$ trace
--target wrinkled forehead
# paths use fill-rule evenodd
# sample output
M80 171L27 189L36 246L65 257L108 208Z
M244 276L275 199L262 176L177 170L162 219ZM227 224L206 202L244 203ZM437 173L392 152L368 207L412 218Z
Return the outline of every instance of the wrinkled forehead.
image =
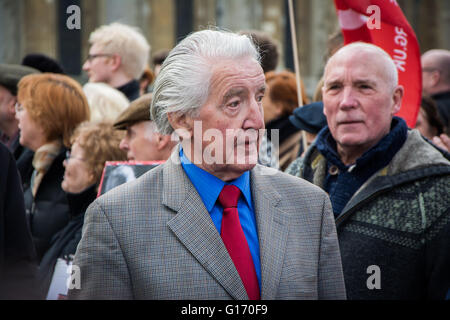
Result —
M427 53L429 54L424 54L421 58L422 69L423 68L437 68L439 64L438 65L438 60L433 54Z
M215 89L224 90L229 87L238 86L245 86L251 88L258 88L265 85L265 79L263 70L258 61L251 57L248 57L236 60L227 60L217 61L213 65L210 83L210 93Z
M325 83L329 81L334 81L339 78L349 75L355 77L370 78L374 80L380 80L387 81L391 79L389 61L386 60L390 58L370 49L354 47L349 50L341 50L331 57L325 68L324 79ZM392 72L396 72L395 66Z

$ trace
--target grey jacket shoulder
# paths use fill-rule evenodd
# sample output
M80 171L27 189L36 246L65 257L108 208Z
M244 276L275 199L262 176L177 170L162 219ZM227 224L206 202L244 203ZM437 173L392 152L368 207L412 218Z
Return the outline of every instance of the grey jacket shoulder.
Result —
M295 193L298 199L298 193L291 188L299 189L306 192L311 193L326 194L321 188L306 180L302 178L271 168L260 165L257 165L251 172L258 176L258 179L261 179L267 187L271 187L282 191L283 197L287 193Z
M152 190L162 183L162 179L163 165L160 165L139 177L135 180L120 185L110 190L96 199L93 203L95 203L101 207L112 205L117 205L124 202L133 202L142 200L156 194Z
M415 129L408 131L408 138L402 147L394 157L389 165L388 171L388 175L395 175L395 174L411 170L425 167L441 165L450 165L450 163L439 150L434 147L421 136L418 130Z

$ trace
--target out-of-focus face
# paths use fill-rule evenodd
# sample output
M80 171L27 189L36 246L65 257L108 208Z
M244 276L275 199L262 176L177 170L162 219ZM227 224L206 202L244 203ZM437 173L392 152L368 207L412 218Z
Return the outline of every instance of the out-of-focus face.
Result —
M24 146L32 150L32 151L36 151L40 147L48 142L46 136L44 129L39 125L37 121L31 117L26 107L25 107L18 102L16 105L16 118L19 122L18 126L20 131L20 138L19 143Z
M89 51L89 56L83 66L83 70L87 73L89 78L89 82L100 82L109 83L111 77L112 71L110 62L111 56L105 53L102 47L95 42L91 47Z
M422 72L422 87L424 94L431 95L435 93L434 87L436 86L439 78L438 76L439 72L434 63L432 55L428 54L424 54L421 58Z
M16 100L9 90L4 87L5 86L0 85L0 129L5 125L6 125L13 120L14 120L14 113L13 111L14 107L13 107ZM3 131L5 130L4 128Z
M197 118L188 117L192 136L191 142L191 148L194 158L189 159L200 167L225 181L239 177L244 172L253 168L256 164L260 141L259 130L264 128L264 120L262 102L265 90L265 79L263 71L258 62L250 58L245 58L240 60L228 61L221 61L213 65L209 95L206 101L201 107ZM200 151L195 148L195 144L201 144ZM197 131L194 127L197 121ZM201 123L201 131L198 127Z
M264 97L262 101L264 112L264 120L265 124L269 123L269 122L278 118L281 116L283 110L283 106L281 102L279 101L273 101L270 96L270 83L267 83L267 86L266 91Z
M88 166L84 158L85 154L83 149L76 140L71 148L70 157L64 160L63 164L65 168L64 178L61 185L62 189L67 192L72 193L80 193L95 182L93 176L92 172Z
M431 140L432 140L433 137L437 135L437 129L432 127L429 122L427 117L425 111L421 108L418 115L415 128L418 129L421 134L427 138Z
M323 91L324 113L326 115L329 128L337 144L339 154L361 155L368 150L389 133L392 117L400 109L403 92L403 88L399 86L395 88L386 71L386 61L375 52L363 50L359 50L354 48L333 57L326 69Z
M128 127L126 135L122 140L120 144L120 149L126 151L128 160L143 161L153 161L166 160L164 159L160 159L161 155L158 151L158 140L159 136L154 125L151 121L142 121Z

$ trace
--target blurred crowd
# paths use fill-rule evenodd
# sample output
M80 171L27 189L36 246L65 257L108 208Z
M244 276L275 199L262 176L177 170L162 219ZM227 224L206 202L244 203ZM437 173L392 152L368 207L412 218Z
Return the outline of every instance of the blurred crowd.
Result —
M106 161L167 161L179 141L159 130L150 112L155 81L170 57L170 50L163 50L152 55L148 42L137 28L118 23L98 27L89 37L90 49L83 67L90 81L82 85L67 75L55 59L39 53L26 55L20 65L0 64L0 183L0 299L47 299L58 259L71 262L83 234L83 224L87 208L97 197ZM259 51L266 84L265 94L262 103L266 133L262 138L259 163L307 180L325 190L330 197L338 228L343 213L355 210L372 199L364 198L364 184L397 159L401 167L404 163L396 157L402 149L389 141L380 141L378 154L370 158L367 167L362 165L369 152L360 154L355 161L348 163L336 155L336 138L330 121L334 119L329 106L334 89L324 74L313 96L308 96L303 83L292 71L279 69L279 47L276 41L262 31L244 30L238 33L250 38ZM370 237L370 232L378 233L374 237L404 248L390 253L398 257L386 257L396 266L395 259L419 259L412 252L425 250L430 256L420 262L425 270L416 270L415 277L420 274L416 298L428 297L444 299L447 293L434 283L428 287L426 283L432 259L448 261L449 247L444 258L440 245L448 245L450 241L439 243L439 234L449 223L449 201L450 99L450 50L434 49L422 54L423 97L415 128L406 128L401 119L393 117L391 135L407 131L426 144L408 149L411 154L424 152L424 158L419 167L438 165L445 168L438 175L447 177L440 180L431 171L413 181L405 180L383 198L371 203L377 212L396 212L405 216L391 228L396 230L392 235L382 230L384 218L361 219L352 225L354 229L338 232L348 297L355 299L371 298L351 286L356 268L349 260L367 260L361 250L357 256L350 255L366 244L360 238L352 239L352 232ZM417 216L408 221L408 212L396 211L401 202L394 202L400 197L420 197L419 206L434 208L435 212L421 211L423 227L415 236L427 235L418 240L397 224L415 224ZM324 55L327 62L333 55L344 66L352 53L339 51L343 46L342 36L339 32L330 36L329 47ZM404 288L387 297L409 297L403 293L411 288L402 278ZM438 185L444 195L437 191L433 197L426 192ZM442 197L444 208L438 208L436 197ZM358 175L352 173L352 163L357 163ZM417 187L402 193L412 183ZM419 241L429 241L425 249ZM406 269L409 261L401 261ZM360 276L368 276L363 268ZM378 226L371 230L370 223ZM379 245L374 251L383 250Z

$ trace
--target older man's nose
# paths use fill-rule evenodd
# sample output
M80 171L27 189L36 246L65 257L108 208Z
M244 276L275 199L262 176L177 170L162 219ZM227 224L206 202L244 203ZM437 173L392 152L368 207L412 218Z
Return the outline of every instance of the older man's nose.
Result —
M249 107L246 119L244 122L244 129L262 129L265 127L264 122L264 116L263 111L262 104L255 99L252 99L252 100Z
M124 151L128 151L129 149L129 147L128 142L126 138L123 138L120 143L119 146L120 149Z
M357 106L357 100L354 89L350 87L345 87L342 93L342 97L340 103L340 107L343 108L352 108Z

